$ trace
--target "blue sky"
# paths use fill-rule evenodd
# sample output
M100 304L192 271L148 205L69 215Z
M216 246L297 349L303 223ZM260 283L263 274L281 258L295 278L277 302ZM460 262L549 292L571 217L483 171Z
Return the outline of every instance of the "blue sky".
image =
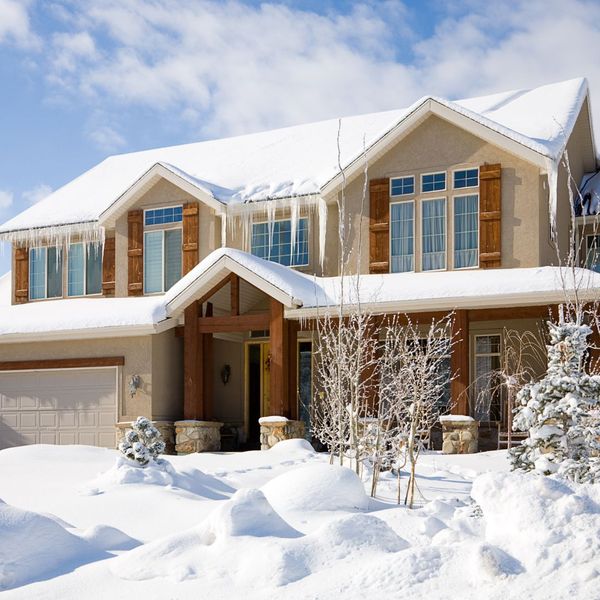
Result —
M498 0L494 3L446 0L346 2L330 0L264 2L165 0L0 0L0 222L6 220L111 154L242 133L343 115L402 107L427 93L456 98L536 85L586 75L590 81L593 104L600 80L600 2L579 0ZM0 275L10 267L7 252L0 256ZM594 106L594 121L600 122L600 100Z

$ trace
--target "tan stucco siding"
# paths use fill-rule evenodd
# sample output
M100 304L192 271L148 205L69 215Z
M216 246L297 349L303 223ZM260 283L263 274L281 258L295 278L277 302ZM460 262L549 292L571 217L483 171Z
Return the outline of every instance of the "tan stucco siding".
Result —
M539 265L539 188L540 184L539 169L527 162L494 146L442 119L432 115L426 120L368 168L368 179L406 175L414 175L417 189L417 198L447 197L448 206L448 264L451 265L452 233L451 202L453 195L468 193L468 189L457 193L452 190L452 171L457 168L476 167L485 163L502 163L502 267L526 267ZM360 208L363 201L363 175L351 181L346 190L346 210L352 221L352 227L349 231L348 242L353 248L352 268L355 268L358 251L358 229L362 226L361 272L368 272L369 251L368 208L368 197L365 203L365 214L360 217ZM445 170L447 174L447 192L420 194L420 174ZM334 251L335 237L327 236L326 256ZM419 214L417 210L415 247L420 248ZM328 271L326 275L333 275L334 271Z
M152 417L157 420L176 420L182 418L183 414L183 337L175 337L175 330L170 330L152 336L152 387L151 391L152 411Z
M216 419L223 422L242 426L244 422L244 343L221 340L215 338L213 342L214 356L213 389L213 414ZM231 372L230 379L226 385L221 381L221 370L226 363L231 366Z

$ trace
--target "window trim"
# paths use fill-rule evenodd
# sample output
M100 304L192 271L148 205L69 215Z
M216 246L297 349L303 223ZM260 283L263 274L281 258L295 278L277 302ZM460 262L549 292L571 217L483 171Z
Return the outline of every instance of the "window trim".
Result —
M311 256L310 245L311 236L310 238L311 231L310 220L309 216L299 216L298 221L305 219L307 222L307 263L290 265L289 268L306 268L311 266ZM268 224L271 222L276 223L278 222L289 221L291 227L291 217L283 217L271 221L264 219L256 221L252 220L252 230L249 237L250 253L255 256L252 251L252 241L254 225L261 225ZM269 259L262 259L271 262L276 262ZM297 227L296 232L299 231ZM291 254L291 247L290 249L290 256ZM280 262L275 264L281 264Z
M390 198L400 198L406 196L417 196L416 187L416 179L414 174L410 175L403 175L391 176L389 179L389 192ZM406 179L411 177L413 181L413 193L393 194L392 191L393 186L392 184L393 180L402 179Z
M31 247L29 248L28 259L28 302L35 302L62 299L66 297L64 287L64 260L61 260L60 278L61 284L61 295L49 297L48 294L48 249L54 247L57 251L57 256L64 251L64 246L42 245L44 246ZM44 296L39 298L31 298L31 292L32 288L31 283L31 251L43 249L45 250L44 255Z
M421 194L433 194L440 193L448 191L448 178L446 169L440 171L428 172L420 174L420 190ZM444 174L445 178L444 179L444 189L439 189L428 191L424 191L423 186L423 177L429 175L436 175L439 174Z
M449 247L448 240L449 235L448 226L448 199L447 195L442 197L434 197L421 199L420 205L421 203L420 219L421 241L420 272L426 273L448 271L448 251ZM444 235L445 243L445 264L444 268L438 269L431 269L425 270L423 267L423 259L425 254L424 249L424 240L423 213L424 215L423 206L424 202L436 201L437 200L444 200L445 206L445 237Z
M598 238L600 242L600 233L586 233L585 236L586 240L585 247L585 253L584 268L597 272L588 265L588 261L590 254L589 238ZM597 249L600 255L600 244Z
M147 227L148 228L152 228L153 231L155 227L156 228L168 228L171 226L182 227L183 219L183 204L178 204L174 205L168 205L152 207L147 208L143 209L143 226L145 231ZM182 208L182 219L179 221L175 221L168 223L160 223L148 225L146 223L146 213L152 211L167 209L171 208Z
M145 262L143 265L143 281L142 283L144 296L154 296L166 293L165 286L166 277L165 260L166 253L165 250L166 237L164 232L167 231L181 230L182 239L181 258L181 271L183 277L183 228L178 221L177 223L173 223L180 226L174 227L165 227L161 225L151 226L147 229L144 226L143 237L143 255L145 258L146 252L146 233L152 233L161 232L162 234L161 254L162 264L161 291L151 292L146 292L146 273ZM174 224L166 224L170 226Z
M401 200L393 202L390 202L389 237L389 273L412 273L416 272L417 260L417 251L416 253L417 245L416 233L417 211L417 205L416 198L410 198L412 199ZM406 204L411 202L413 205L413 225L412 229L413 235L413 269L409 271L392 271L392 226L391 210L393 205L402 204Z
M501 364L504 350L504 334L496 329L485 329L478 332L472 333L470 336L470 385L476 386L475 385L477 379L476 372L476 363L477 357L493 357L498 356ZM495 336L499 337L499 352L495 353L477 353L477 338L484 337L490 337ZM476 398L470 412L472 417L476 419ZM495 421L491 421L481 421L481 423L495 423Z
M479 174L479 167L462 167L458 168L452 169L452 190L463 190L474 189L479 188L480 181ZM455 173L461 171L467 171L470 170L477 170L477 185L473 186L466 186L458 189L455 185Z
M87 293L87 245L94 242L82 242L72 242L67 244L66 253L66 296L63 292L63 297L70 298L97 297L102 295L102 282L101 280L100 292L94 293ZM83 282L84 294L69 294L69 264L71 248L74 245L84 245L83 275ZM103 261L103 250L101 256L101 266Z
M481 237L480 224L480 195L478 191L477 193L465 194L461 193L452 195L452 270L461 271L478 269L480 266L480 241ZM469 267L455 267L455 241L456 229L454 224L455 210L455 199L461 197L472 196L477 195L477 221L478 225L477 248L477 264Z

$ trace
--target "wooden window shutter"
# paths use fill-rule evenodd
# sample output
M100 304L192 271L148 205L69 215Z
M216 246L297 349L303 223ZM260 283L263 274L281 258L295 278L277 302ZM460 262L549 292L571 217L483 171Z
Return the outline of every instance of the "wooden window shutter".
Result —
M133 210L128 212L128 296L134 296L143 295L143 210Z
M481 268L497 268L501 266L501 164L486 164L479 167L480 202L480 248L479 263Z
M182 270L184 275L193 269L199 261L199 206L198 202L192 202L183 205L183 216L182 257Z
M29 299L29 247L14 247L14 266L15 270L14 279L14 301L16 304L27 303Z
M369 185L370 209L369 246L369 273L385 273L389 272L389 239L390 234L389 227L390 200L389 191L389 178L370 180Z
M105 296L115 296L115 237L110 237L104 239L102 266L102 294Z

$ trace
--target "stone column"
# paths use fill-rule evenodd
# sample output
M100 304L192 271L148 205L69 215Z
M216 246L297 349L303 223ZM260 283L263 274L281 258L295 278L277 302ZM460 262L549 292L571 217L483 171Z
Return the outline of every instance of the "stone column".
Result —
M167 421L152 421L153 425L158 429L161 434L162 438L165 443L165 454L171 455L175 454L175 428L173 422ZM119 422L115 424L116 432L116 448L128 429L131 429L132 422L130 420L126 422Z
M304 438L304 422L295 420L290 420L284 417L276 416L264 417L259 419L260 429L261 450L268 450L280 441L291 439Z
M195 452L218 452L221 448L220 430L224 423L212 421L184 420L175 422L175 432L176 442L175 449L177 454L187 454Z
M460 415L445 415L440 417L440 421L442 426L443 442L442 450L443 454L469 454L478 452L478 423L472 417Z

